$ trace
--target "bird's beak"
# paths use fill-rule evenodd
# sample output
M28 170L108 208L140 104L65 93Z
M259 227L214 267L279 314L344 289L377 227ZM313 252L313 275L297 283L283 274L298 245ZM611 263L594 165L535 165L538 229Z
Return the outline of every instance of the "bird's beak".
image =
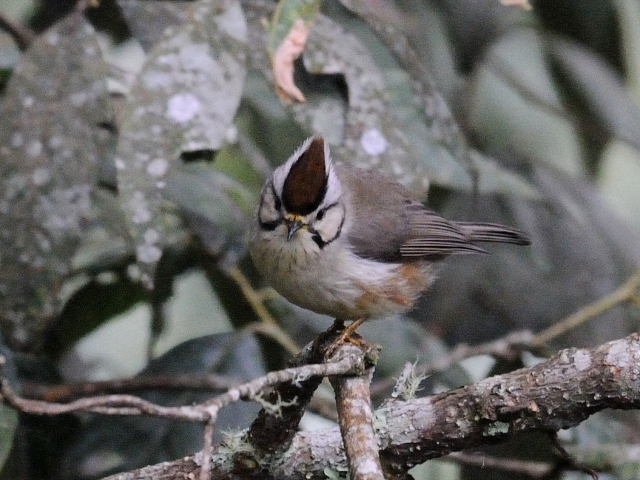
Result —
M287 219L287 228L288 230L287 241L291 240L296 232L305 226L305 225L300 218L293 217Z

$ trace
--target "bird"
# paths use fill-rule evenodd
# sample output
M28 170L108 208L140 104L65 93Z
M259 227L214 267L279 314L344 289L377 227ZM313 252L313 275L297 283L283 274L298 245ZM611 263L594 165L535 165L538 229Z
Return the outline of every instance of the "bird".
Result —
M450 255L466 253L487 253L476 243L493 242L526 245L531 243L529 237L518 229L492 223L450 221L429 209L396 180L379 172L335 164L324 138L315 136L306 139L284 164L280 165L265 182L249 233L249 251L257 270L275 290L293 304L320 314L330 315L342 326L346 320L353 322L347 328L350 334L365 321L403 313L411 309L416 301L434 282L442 260Z

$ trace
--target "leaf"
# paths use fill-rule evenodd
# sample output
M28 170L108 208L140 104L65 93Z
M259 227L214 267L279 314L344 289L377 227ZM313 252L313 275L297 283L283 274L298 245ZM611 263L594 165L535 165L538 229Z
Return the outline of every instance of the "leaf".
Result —
M91 478L102 477L111 473L126 471L146 465L176 458L200 450L202 446L202 425L152 418L114 417L96 416L86 423L82 432L65 455L63 471L68 472L68 478L88 478L88 472L82 470L91 464ZM202 337L182 343L151 363L140 375L205 375L209 373L215 373L246 381L266 374L259 345L255 337L227 333ZM237 402L221 410L216 426L216 442L221 439L223 432L247 427L259 410L259 405L251 402ZM165 405L188 405L203 401L214 395L210 392L195 392L155 391L141 395L144 399Z
M635 94L636 98L640 97L640 11L636 0L617 0L614 5L617 7L618 19L620 26L620 36L622 44L622 53L624 57L626 76L627 74L627 82L631 91Z
M626 221L636 232L640 232L640 190L637 185L640 178L640 151L627 143L619 140L608 143L602 155L598 175L598 185L604 199L620 218Z
M194 1L162 1L160 0L151 2L142 0L116 0L133 35L140 43L145 51L149 51L158 43L162 40L166 28L173 26L182 24L188 21L190 8Z
M332 149L334 156L355 166L375 168L395 174L402 182L422 192L428 183L424 170L419 168L417 160L409 156L409 146L394 122L396 114L388 108L388 97L381 73L370 54L357 38L323 15L319 15L307 43L304 59L308 70L314 74L343 74L348 87L349 103L344 130L347 134L343 145ZM270 73L270 64L263 48L268 39L260 26L261 11L252 4L246 13L249 24L250 64L268 77ZM297 121L317 133L318 109L305 103L290 106ZM328 122L336 122L340 119L330 117Z
M307 94L308 102L289 106L298 122L312 132L322 134L330 140L334 158L361 168L380 170L394 177L418 195L424 197L430 181L455 188L472 189L474 177L468 166L483 167L483 163L471 162L460 153L460 132L443 99L432 88L418 92L411 88L415 81L396 62L389 50L366 25L355 21L352 16L345 19L332 11L348 28L343 28L328 17L319 15L308 39L304 54L304 64L309 74L319 81L344 76L348 98L344 113L336 101L321 96L314 101L312 90ZM250 25L250 64L269 78L268 61L264 53L265 34L260 30L260 20L269 9L250 4L247 9L247 18ZM495 181L483 183L501 191L515 192L526 180L511 181L516 176L501 173ZM501 169L496 163L487 173L492 174ZM424 109L416 104L416 94L423 100ZM529 184L525 191L536 190ZM467 149L462 137L462 150ZM286 157L273 160L281 163Z
M38 348L44 338L43 334L62 307L58 294L63 278L70 273L72 258L87 230L95 222L92 195L97 177L98 158L109 153L98 125L107 121L109 112L105 79L106 69L101 57L94 30L81 14L74 13L55 25L36 40L13 72L2 106L3 121L0 127L0 236L3 250L0 254L0 320L8 342L20 348Z
M168 172L176 166L182 151L219 150L238 106L245 76L244 59L244 43L246 28L239 4L234 0L204 0L190 5L189 21L177 27L167 29L163 40L153 49L132 91L124 112L120 136L116 151L119 190L129 227L136 244L136 256L142 272L142 281L148 288L152 287L155 268L169 236L179 234L179 227L171 223L168 216L163 213L163 193Z
M619 138L628 142L640 149L640 111L631 97L619 75L602 59L577 43L556 37L550 37L549 42L549 51L554 61L570 82L573 87L584 100L588 108L604 128Z
M483 58L474 69L469 88L469 123L480 140L485 151L508 151L525 158L543 162L575 175L583 173L584 167L581 156L581 143L575 128L568 119L544 54L543 37L532 28L520 28L501 38L488 48Z
M211 253L236 259L244 255L246 247L245 235L253 213L253 207L258 201L256 195L241 184L204 163L200 162L178 166L168 175L166 189L167 197L173 200L181 211L188 226L202 241Z
M285 102L291 102L295 101L302 102L306 101L304 95L294 83L294 61L303 53L309 33L319 13L321 1L317 0L280 0L271 21L268 26L269 37L268 46L269 55L271 59L278 93Z

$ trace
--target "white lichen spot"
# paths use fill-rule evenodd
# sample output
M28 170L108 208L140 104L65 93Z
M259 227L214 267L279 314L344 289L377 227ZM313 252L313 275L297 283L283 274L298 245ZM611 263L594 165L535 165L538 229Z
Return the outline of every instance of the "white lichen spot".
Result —
M156 229L150 228L145 231L143 235L143 239L145 243L149 245L157 243L160 239L160 235L159 233Z
M485 436L497 436L503 434L509 433L510 424L503 422L497 421L492 424L488 426L488 427L485 431Z
M114 284L118 281L119 277L115 272L111 271L105 271L99 273L95 276L95 280L97 284L104 285L110 285Z
M379 471L379 464L375 459L367 457L359 462L359 467L358 471L362 473L363 478L371 478L370 475L372 476Z
M194 95L190 93L182 93L172 96L169 100L167 106L167 117L179 123L185 123L193 119L200 111L202 106L198 98Z
M30 157L34 158L40 155L42 151L43 147L41 142L37 140L31 140L26 146L25 151Z
M49 192L45 195L40 196L38 202L33 211L34 219L39 222L41 226L45 228L51 238L60 239L69 235L69 232L79 233L83 228L85 220L90 217L91 207L91 185L76 185L65 189L55 189Z
M583 371L588 369L591 365L591 359L589 353L583 350L577 350L574 357L574 362L575 366L578 371Z
M225 139L227 143L232 144L236 144L238 141L239 134L238 130L236 126L232 124L226 129L225 134Z
M118 157L116 157L114 161L115 163L116 169L120 170L124 170L126 168L126 164L125 162L122 158Z
M152 176L157 178L158 177L163 177L167 170L168 170L169 164L166 159L160 158L156 158L150 162L147 166L147 173Z
M32 177L33 184L37 186L42 186L49 182L51 175L49 170L45 168L38 168L33 171Z
M370 129L364 132L360 140L361 145L367 154L372 155L378 155L382 153L387 150L388 146L388 142L379 130L374 128L375 129Z
M22 147L24 144L24 137L21 133L17 132L12 136L11 143L12 147L17 148Z
M616 366L620 368L629 368L635 366L636 362L632 354L630 354L629 345L621 342L613 342L610 347L605 359L605 363Z
M131 219L134 223L139 224L145 223L151 220L152 216L147 204L147 201L143 193L137 190L132 196L129 202L131 214Z
M35 99L31 96L25 96L22 103L23 105L23 107L27 108L32 107L35 103Z
M144 263L155 263L160 259L162 252L160 248L154 245L143 244L138 246L136 250L136 257L139 262Z
M128 278L135 282L136 281L140 280L141 275L141 271L138 265L134 264L131 264L127 266L126 273Z
M61 148L64 144L64 140L62 136L58 135L53 135L53 136L49 138L48 142L47 142L49 147L53 149L57 149Z
M83 105L87 102L87 96L86 92L82 91L78 92L76 92L69 96L69 103L73 106L77 108L77 107L81 107Z
M46 41L51 45L57 45L59 41L60 37L57 31L49 31L49 33L46 37Z

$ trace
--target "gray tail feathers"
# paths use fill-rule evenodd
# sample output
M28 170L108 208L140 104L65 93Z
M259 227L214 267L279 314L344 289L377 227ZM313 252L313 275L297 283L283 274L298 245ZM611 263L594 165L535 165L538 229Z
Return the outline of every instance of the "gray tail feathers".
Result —
M470 242L492 242L509 243L519 245L531 245L531 238L525 233L514 228L498 224L470 222L455 222L457 227L465 234Z

